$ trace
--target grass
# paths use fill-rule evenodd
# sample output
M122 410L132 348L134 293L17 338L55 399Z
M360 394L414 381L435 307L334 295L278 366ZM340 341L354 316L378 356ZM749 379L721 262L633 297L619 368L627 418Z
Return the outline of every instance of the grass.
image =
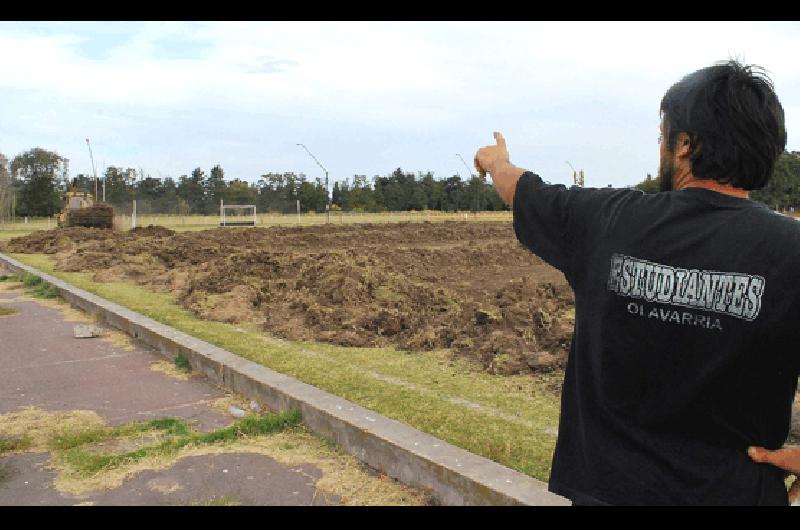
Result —
M27 272L25 272L22 278L22 282L23 286L28 287L34 287L40 285L42 282L41 278L38 277Z
M58 472L52 486L62 494L81 496L99 491L119 488L127 479L141 472L166 470L183 458L241 453L266 456L285 466L313 465L322 472L315 485L328 504L357 505L424 505L432 502L428 493L375 475L362 463L337 447L330 447L327 442L296 422L300 419L292 412L258 421L239 423L239 429L226 428L222 431L239 433L232 439L227 435L221 440L196 441L203 434L195 432L181 419L165 418L149 421L134 421L112 428L95 412L86 410L48 411L35 407L25 407L16 411L0 415L0 438L18 440L25 437L31 440L26 452L50 452L52 457L48 466ZM248 419L261 417L249 412ZM240 401L241 397L229 396Z
M243 437L253 437L271 434L300 425L301 416L296 410L283 413L244 418L227 427L206 433L197 433L191 430L183 420L172 418L167 418L144 422L135 422L116 428L107 428L76 432L58 436L51 440L50 448L59 452L57 457L80 475L89 476L105 470L131 464L148 457L173 455L188 445L199 446L231 442ZM165 438L158 443L131 451L116 453L99 453L93 452L84 446L91 444L149 431L161 431Z
M59 292L57 288L46 282L45 282L40 278L27 272L25 272L22 277L21 281L24 286L30 289L26 292L35 297L49 299L55 298L59 296Z
M51 299L55 298L59 296L59 292L57 288L46 282L41 283L28 292L33 296L39 298Z
M32 445L32 441L30 437L26 436L16 437L1 436L0 439L0 454L13 452L22 451L28 448Z
M199 319L175 302L171 294L155 292L127 282L98 283L91 281L91 274L55 272L49 255L13 255L17 259L84 289L229 351L419 429L465 449L542 480L548 480L559 414L559 397L546 387L556 375L522 376L498 376L485 373L477 366L466 361L454 360L448 351L410 353L388 348L348 348L324 344L272 340L253 326L233 325Z
M191 502L189 506L238 506L243 504L242 502L235 500L235 498L227 496L223 496L218 498L214 498L208 501L202 502Z
M0 307L0 316L8 316L16 314L16 310L15 310L11 308L6 308Z
M184 356L182 352L179 352L174 359L174 363L177 369L181 371L187 373L191 373L192 369L191 365L188 359Z

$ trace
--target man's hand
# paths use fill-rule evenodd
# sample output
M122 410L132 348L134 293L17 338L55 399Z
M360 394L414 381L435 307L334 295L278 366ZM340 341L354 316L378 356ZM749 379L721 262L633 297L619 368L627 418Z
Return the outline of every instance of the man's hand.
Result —
M479 149L474 158L474 163L477 171L483 176L488 173L494 176L496 167L500 164L510 164L509 157L505 141L501 133L495 131L493 134L497 144L488 146Z
M772 451L761 447L752 447L748 448L748 454L754 462L765 463L781 468L787 472L795 475L795 479L789 491L789 502L794 503L800 500L800 446L787 446L780 449Z
M478 150L474 158L475 169L484 177L487 172L491 175L497 193L508 205L513 206L513 199L517 182L525 170L514 166L510 162L505 140L500 132L493 132L496 144L484 147Z

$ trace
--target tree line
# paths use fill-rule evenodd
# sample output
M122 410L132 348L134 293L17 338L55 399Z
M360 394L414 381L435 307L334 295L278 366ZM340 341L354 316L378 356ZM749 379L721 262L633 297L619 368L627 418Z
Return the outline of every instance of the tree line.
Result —
M774 173L768 184L764 188L750 192L750 199L763 203L773 209L781 211L793 211L800 210L800 151L783 152L776 162ZM659 192L659 182L649 174L645 179L634 187L648 193Z
M108 166L97 182L97 196L101 201L105 182L105 202L122 212L130 212L135 199L138 213L199 214L218 214L221 199L225 204L253 204L261 212L295 213L299 202L301 212L325 212L329 197L322 178L311 180L306 175L292 172L262 174L255 183L236 178L226 180L223 168L217 164L207 173L200 167L176 179L171 177L157 178L134 168ZM331 210L375 212L421 210L464 211L508 209L490 183L472 175L467 181L456 175L443 180L434 178L433 173L410 173L397 168L391 174L370 179L361 174L333 183L330 198ZM63 192L72 189L94 193L96 183L92 175L79 174L73 178L69 177L68 161L54 152L36 147L17 156L10 162L0 153L0 221L14 212L17 216L52 216L61 210Z
M98 186L98 196L102 199L102 180L105 180L105 200L121 212L130 212L133 199L137 201L137 213L197 214L217 214L221 200L228 204L255 204L259 212L295 213L299 200L301 212L324 212L328 198L323 181L319 178L311 180L301 173L265 173L254 183L237 178L226 180L223 168L216 164L207 174L201 167L177 178L156 178L135 168L107 167ZM490 183L473 176L465 180L458 175L438 180L431 172L413 174L397 168L390 175L368 178L364 174L333 183L330 199L332 210L372 212L417 210L476 211L508 209ZM14 214L18 216L52 216L61 210L63 192L72 188L94 192L95 182L93 176L80 174L70 179L68 160L54 152L35 147L10 160L0 152L0 223ZM800 151L782 153L776 164L774 176L765 188L751 192L750 198L777 210L800 210ZM646 192L658 192L658 180L649 175L634 187Z

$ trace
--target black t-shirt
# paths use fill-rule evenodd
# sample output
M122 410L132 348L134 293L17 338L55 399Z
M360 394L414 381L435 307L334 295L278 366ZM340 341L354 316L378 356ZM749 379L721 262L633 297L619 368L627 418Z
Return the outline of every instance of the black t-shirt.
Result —
M562 394L560 425L548 489L578 503L611 504L787 505L788 499L781 469L752 462L745 451L750 444L777 450L789 435L792 403L800 369L800 304L800 223L752 201L697 188L648 195L633 189L588 189L545 184L538 176L528 171L519 178L514 199L514 230L521 243L563 273L575 292L576 320Z

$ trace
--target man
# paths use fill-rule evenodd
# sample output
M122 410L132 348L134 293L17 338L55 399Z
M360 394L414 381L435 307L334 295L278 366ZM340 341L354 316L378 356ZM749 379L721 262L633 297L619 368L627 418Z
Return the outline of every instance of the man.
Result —
M496 145L481 148L474 157L477 170L491 175L498 194L513 208L515 234L522 244L564 273L575 293L576 321L562 395L560 425L548 489L581 505L625 504L784 505L800 495L800 484L787 493L784 481L787 472L800 473L800 447L780 448L787 439L800 364L800 223L748 199L748 191L765 186L786 143L783 110L769 79L750 67L731 61L695 71L670 88L661 101L660 193L647 194L631 189L587 189L545 184L538 175L511 165L503 137L495 132Z

